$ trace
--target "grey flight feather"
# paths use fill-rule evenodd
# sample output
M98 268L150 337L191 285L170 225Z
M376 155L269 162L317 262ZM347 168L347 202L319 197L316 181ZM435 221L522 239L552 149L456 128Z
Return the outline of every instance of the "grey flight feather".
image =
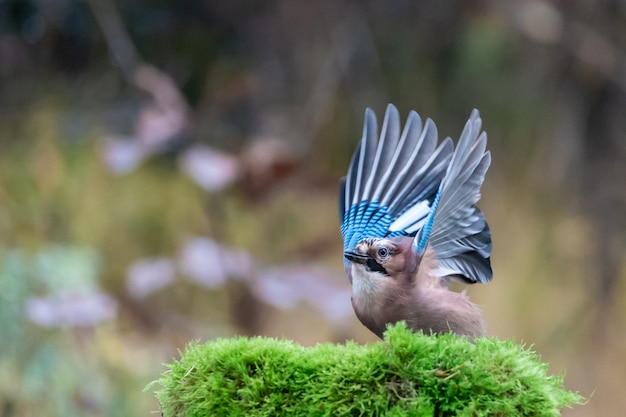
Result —
M380 185L384 184L388 177L388 173L393 169L393 165L389 166L394 156L400 136L400 119L398 111L394 106L388 106L386 111L376 152L372 168L369 174L369 178L365 188L362 194L363 199L374 201L378 200L380 196Z
M362 139L359 146L352 159L348 172L348 177L347 181L350 187L347 191L346 196L351 196L351 201L347 202L346 207L359 202L362 198L360 197L365 197L364 192L367 180L371 171L375 156L377 141L377 123L375 115L372 110L368 108L366 112Z
M478 111L473 110L460 138L440 187L440 198L435 213L429 242L441 267L435 272L440 277L451 276L469 283L479 282L484 283L489 282L493 274L490 263L491 243L491 235L487 224L482 213L475 205L480 198L480 189L491 160L490 152L485 150L487 137L485 132L480 133L482 124Z

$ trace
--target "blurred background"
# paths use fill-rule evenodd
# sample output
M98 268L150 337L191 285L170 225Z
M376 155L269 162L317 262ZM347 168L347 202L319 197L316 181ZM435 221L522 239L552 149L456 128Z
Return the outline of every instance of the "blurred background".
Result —
M352 339L365 344L377 340L353 317L343 265L337 205L338 182L360 137L365 107L372 107L381 118L388 101L397 104L404 120L412 108L436 121L441 136L457 138L472 108L480 108L493 157L480 204L490 224L494 240L492 284L469 288L471 298L483 307L490 335L531 345L549 363L551 373L565 373L566 387L591 398L587 405L563 412L566 416L618 415L624 412L626 377L626 1L354 1L232 1L0 0L0 416L144 416L159 408L150 389L143 391L190 340L245 335L282 336L306 345Z

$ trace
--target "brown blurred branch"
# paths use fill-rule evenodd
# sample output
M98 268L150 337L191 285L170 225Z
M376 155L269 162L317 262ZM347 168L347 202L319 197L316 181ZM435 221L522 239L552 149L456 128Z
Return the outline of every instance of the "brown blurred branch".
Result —
M317 76L313 82L309 98L305 103L301 131L308 136L303 142L307 146L312 145L317 134L327 120L332 108L332 101L335 97L341 81L348 76L351 61L359 45L366 41L369 45L368 51L375 51L371 34L365 17L357 5L353 5L344 16L338 17L331 11L325 11L324 15L326 19L331 45L328 52L319 68Z
M122 21L120 15L111 0L87 0L103 33L111 54L118 64L128 82L151 94L158 106L163 109L187 109L187 104L185 98L172 79L168 75L144 61L139 55Z
M142 64L141 60L133 43L123 23L120 15L113 3L109 0L87 0L93 12L95 18L105 38L111 54L121 69L125 77L129 82L134 83L134 77L137 67Z
M156 150L169 140L185 132L189 124L189 106L184 96L170 76L155 67L144 62L138 53L132 40L123 23L121 16L111 0L87 0L103 33L111 54L121 69L126 80L133 85L151 95L155 106L149 106L142 111L137 121L136 132L141 143L147 150Z

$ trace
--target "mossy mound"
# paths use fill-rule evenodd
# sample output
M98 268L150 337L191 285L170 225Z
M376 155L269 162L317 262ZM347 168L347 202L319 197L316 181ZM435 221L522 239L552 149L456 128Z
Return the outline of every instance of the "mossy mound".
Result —
M302 347L290 341L259 337L223 339L203 344L191 343L156 383L160 386L156 393L164 417L193 416L454 416L559 416L561 408L582 403L582 396L564 389L562 376L547 376L547 366L537 354L511 341L503 341L493 338L478 338L473 345L465 338L452 335L428 336L413 333L402 323L389 328L383 341L363 346L350 342L344 345L321 344L311 348Z

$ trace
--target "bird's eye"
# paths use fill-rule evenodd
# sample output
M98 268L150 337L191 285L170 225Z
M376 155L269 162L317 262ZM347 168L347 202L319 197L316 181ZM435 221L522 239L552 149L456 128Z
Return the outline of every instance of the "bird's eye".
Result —
M388 257L389 255L389 249L385 247L380 247L377 252L377 254L380 259L384 259Z

